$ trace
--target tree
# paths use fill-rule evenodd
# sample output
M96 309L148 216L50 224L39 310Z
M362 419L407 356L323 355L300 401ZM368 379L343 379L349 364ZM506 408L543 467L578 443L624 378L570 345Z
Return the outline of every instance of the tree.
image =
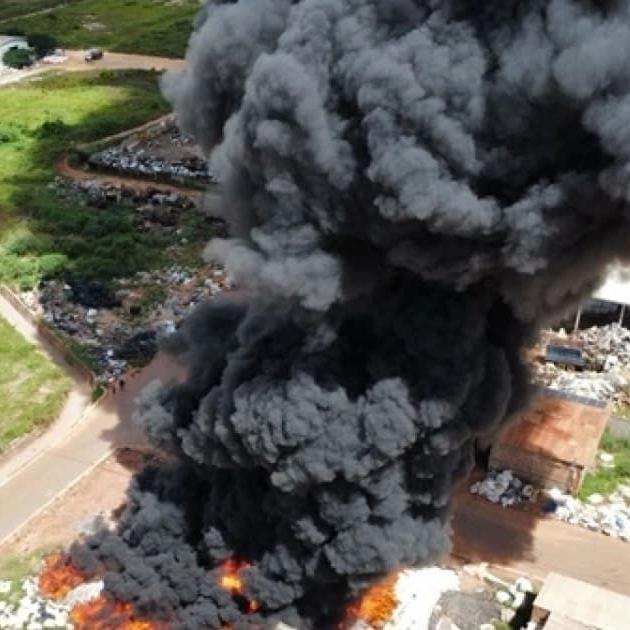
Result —
M32 65L33 61L32 52L30 49L19 48L15 48L7 51L3 56L2 61L4 65L14 68L20 69Z
M39 58L51 53L57 48L57 41L53 36L43 33L35 33L28 35L27 41L30 48L34 49L38 59Z

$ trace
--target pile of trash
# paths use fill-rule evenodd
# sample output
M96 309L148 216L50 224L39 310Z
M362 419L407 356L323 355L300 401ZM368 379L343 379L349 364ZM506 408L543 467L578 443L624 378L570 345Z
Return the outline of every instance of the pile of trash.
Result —
M551 362L534 362L533 368L536 381L552 389L566 392L578 396L607 403L611 402L630 406L630 330L615 323L603 326L587 328L569 336L564 330L558 332L546 331L543 341L553 339L554 343L560 343L565 339L568 346L579 348L584 358L585 370L576 371Z
M20 583L21 596L16 603L8 603L0 600L0 628L12 629L25 628L31 629L42 628L72 628L72 624L68 621L68 616L71 606L64 602L54 602L45 597L40 591L35 577L27 577ZM0 594L8 594L14 587L13 582L6 580L0 580Z
M531 501L534 495L534 487L524 482L520 479L510 470L504 470L500 471L490 471L484 479L476 482L470 486L470 492L483 497L493 503L497 503L504 507L508 507L523 502Z
M113 381L125 373L130 366L147 363L155 355L160 338L175 331L179 323L198 303L231 287L231 283L221 268L204 267L200 270L173 266L166 269L149 272L139 272L132 277L118 279L111 289L95 281L65 281L55 280L43 281L35 291L21 293L20 299L33 312L40 316L56 331L80 344L89 356L99 381L104 384ZM151 292L162 291L157 302L151 302Z
M505 581L491 573L488 569L488 563L483 562L478 564L467 564L462 567L462 572L487 584L493 593L494 600L499 606L498 614L499 620L505 624L510 624L519 609L532 603L535 598L535 589L531 580L523 576L518 577L512 582ZM481 623L476 625L479 630L492 630L496 627L496 623ZM474 607L468 606L461 612L469 617L474 611ZM525 626L526 630L536 630L536 623L531 621Z
M88 159L88 164L92 167L103 170L115 171L119 173L152 178L165 178L183 182L192 181L203 183L216 183L216 178L208 169L206 161L196 156L186 156L174 161L170 161L149 154L143 149L132 151L124 146L104 149L91 155Z
M100 208L105 208L111 204L125 202L136 205L143 204L189 209L195 207L195 193L187 194L173 191L168 193L149 187L132 187L127 185L91 179L80 180L69 183L58 177L50 186L62 197L71 194L78 195L91 205Z
M606 497L600 494L592 494L584 502L556 488L552 488L546 492L549 498L543 509L547 514L565 522L576 525L620 539L626 542L630 542L630 484L622 484L617 487L616 491Z

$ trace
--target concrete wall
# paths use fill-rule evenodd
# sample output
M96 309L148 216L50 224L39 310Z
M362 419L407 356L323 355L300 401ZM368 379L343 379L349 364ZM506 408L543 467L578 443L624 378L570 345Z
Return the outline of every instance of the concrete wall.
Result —
M509 446L503 445L494 445L491 451L489 464L491 468L512 470L521 478L543 488L558 487L564 491L576 494L580 489L585 473L584 469L578 466L552 459L540 454L536 454Z

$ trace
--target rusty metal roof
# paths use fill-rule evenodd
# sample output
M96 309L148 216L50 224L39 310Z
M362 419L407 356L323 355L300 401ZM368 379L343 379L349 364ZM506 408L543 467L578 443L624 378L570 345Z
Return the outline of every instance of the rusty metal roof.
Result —
M590 467L594 462L598 446L610 415L611 410L609 406L602 407L575 400L546 390L532 405L526 412L520 414L496 439L497 444L523 450L534 454L543 455L559 461L584 467Z

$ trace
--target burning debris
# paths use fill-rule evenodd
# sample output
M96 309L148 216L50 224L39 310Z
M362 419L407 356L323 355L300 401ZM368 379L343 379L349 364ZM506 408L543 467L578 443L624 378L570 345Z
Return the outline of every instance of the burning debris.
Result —
M189 628L254 628L282 621L299 629L335 627L347 606L377 581L402 567L428 564L449 548L449 501L454 484L470 471L475 438L492 436L505 418L526 404L529 378L521 356L540 328L572 309L593 291L610 260L630 256L629 153L630 5L620 0L489 0L481 4L458 0L209 0L198 21L188 52L188 70L163 83L185 131L195 135L222 183L222 210L233 238L211 242L207 257L222 261L240 289L236 295L217 298L193 312L166 346L188 369L189 381L168 388L147 390L138 413L153 443L175 456L166 464L146 467L129 486L129 504L115 532L102 531L73 549L74 563L85 574L104 574L106 598L131 603L138 618ZM227 560L246 562L237 572L243 589L226 591L216 579Z

